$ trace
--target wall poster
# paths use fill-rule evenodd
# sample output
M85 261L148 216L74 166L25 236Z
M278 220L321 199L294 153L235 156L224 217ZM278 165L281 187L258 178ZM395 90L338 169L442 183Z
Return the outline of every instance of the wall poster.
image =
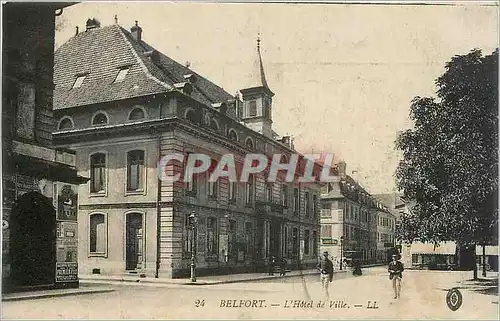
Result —
M58 182L54 184L54 204L56 209L57 227L57 234L56 245L57 249L56 272L56 282L78 282L78 266L77 249L78 245L77 210L78 201L77 194L77 186Z

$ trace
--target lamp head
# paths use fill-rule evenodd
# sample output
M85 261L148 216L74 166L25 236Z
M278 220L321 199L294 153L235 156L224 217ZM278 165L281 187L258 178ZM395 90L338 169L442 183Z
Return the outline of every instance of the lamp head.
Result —
M195 211L191 212L191 213L189 217L189 221L190 225L192 225L196 224L197 220L197 216Z

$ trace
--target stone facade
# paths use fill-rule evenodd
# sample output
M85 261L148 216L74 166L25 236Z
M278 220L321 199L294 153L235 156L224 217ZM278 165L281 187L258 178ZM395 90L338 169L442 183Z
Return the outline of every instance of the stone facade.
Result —
M171 175L184 173L186 163L171 161L163 169L157 164L161 158L172 153L203 153L218 161L224 154L232 154L240 166L246 154L253 153L290 155L295 152L289 140L284 142L267 129L262 131L247 125L266 121L265 129L272 123L270 113L270 98L273 94L265 84L257 84L243 95L243 99L228 94L184 66L176 65L186 82L172 84L173 90L79 106L60 105L55 114L60 123L54 137L60 147L76 150L76 165L79 174L91 177L90 183L79 187L79 273L112 275L135 274L151 277L173 278L189 276L192 250L195 251L197 273L201 275L259 271L265 268L271 256L288 258L289 268L312 267L318 262L319 204L320 184L284 183L281 178L272 185L267 182L265 173L255 175L252 185L244 182L231 183L223 177L213 186L207 180L207 175L198 175L192 183L160 181L157 170L165 170ZM109 26L76 36L85 44L86 38L122 35L130 37L126 31L116 26ZM197 218L195 231L188 225L188 218L194 212ZM268 101L255 107L261 111L256 113L245 110L255 106L248 101ZM169 57L152 58L152 70ZM215 91L220 98L218 102L209 103L201 101L213 96ZM71 53L73 40L60 47ZM130 155L141 155L138 163L131 163ZM137 38L125 38L132 46L136 46ZM102 97L107 97L111 88L102 88ZM56 65L56 75L63 71L64 65ZM69 85L60 80L55 89ZM151 54L137 50L138 56ZM58 51L55 58L59 60L63 52ZM82 95L79 99L93 99ZM267 119L258 119L264 113ZM97 65L93 71L100 73Z
M330 183L323 187L321 198L321 251L327 251L337 262L342 257L356 257L364 263L386 262L384 247L388 247L388 242L394 242L394 222L390 229L389 224L396 219L384 205L366 191L349 176L345 174L346 164L342 161L331 171L338 176L339 181Z

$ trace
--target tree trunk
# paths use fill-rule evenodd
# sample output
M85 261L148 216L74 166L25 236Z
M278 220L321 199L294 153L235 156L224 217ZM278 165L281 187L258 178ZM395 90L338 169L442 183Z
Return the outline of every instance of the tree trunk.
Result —
M482 276L485 277L486 277L486 261L485 248L485 244L483 244L482 249L482 262L483 266L482 271Z
M473 257L473 279L476 280L478 279L478 272L477 261L477 257L475 252L475 248L474 250Z

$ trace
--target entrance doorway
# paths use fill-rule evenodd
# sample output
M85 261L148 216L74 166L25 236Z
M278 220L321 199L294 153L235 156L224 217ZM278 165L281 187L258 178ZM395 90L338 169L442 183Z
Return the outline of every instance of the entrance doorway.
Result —
M14 286L36 286L53 285L55 281L56 257L56 215L55 210L50 199L37 192L28 192L18 198L13 207L10 220L11 231L10 235L11 271L11 279Z
M143 264L143 214L139 213L131 213L126 215L126 270L130 270L141 269Z
M277 258L281 257L281 222L278 220L272 220L270 226L270 254L271 256L275 256Z

